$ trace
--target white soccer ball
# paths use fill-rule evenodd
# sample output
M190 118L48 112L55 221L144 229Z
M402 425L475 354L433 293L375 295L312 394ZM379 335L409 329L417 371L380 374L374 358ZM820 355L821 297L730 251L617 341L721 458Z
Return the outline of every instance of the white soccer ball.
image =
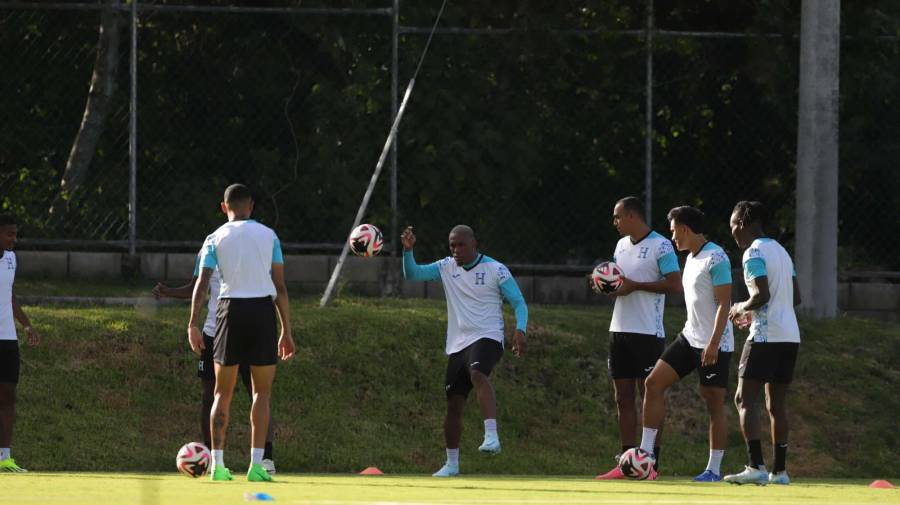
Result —
M209 450L203 443L197 442L190 442L181 447L176 457L176 465L178 470L183 474L192 478L199 478L206 474L211 465L211 455Z
M618 465L623 474L628 478L639 480L645 480L651 475L655 462L655 458L648 452L638 447L626 450L620 457Z
M620 267L615 263L611 261L606 261L597 265L592 272L591 277L591 287L596 292L606 294L616 291L622 284L623 273Z
M369 224L362 224L355 228L351 233L348 240L350 248L357 256L368 257L379 254L383 247L384 243L382 233L376 226Z

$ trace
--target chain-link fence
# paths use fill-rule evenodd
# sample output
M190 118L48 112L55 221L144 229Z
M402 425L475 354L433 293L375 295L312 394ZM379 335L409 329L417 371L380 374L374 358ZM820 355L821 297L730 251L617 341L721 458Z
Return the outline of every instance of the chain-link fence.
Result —
M21 234L34 246L192 248L223 219L217 207L224 186L242 180L256 191L258 219L272 225L293 249L334 251L347 233L392 119L392 92L401 92L422 48L437 5L386 0L349 2L139 2L137 6L136 206L130 214L129 178L130 3L109 0L99 3L0 2L0 160L0 206L21 218ZM710 216L712 239L731 246L726 223L733 204L740 199L762 199L775 210L774 234L793 242L800 12L794 7L735 1L722 13L692 2L660 2L655 8L650 52L647 43L647 1L596 1L556 4L548 13L529 6L456 2L450 5L425 62L399 134L396 180L386 169L365 218L396 237L392 222L417 226L423 258L443 255L448 228L463 221L474 227L485 250L509 263L586 264L609 254L618 238L611 224L612 202L625 195L651 195L653 225L664 230L667 209L680 204L698 205ZM864 17L855 11L843 33L841 61L840 266L844 269L900 270L899 232L900 144L893 132L900 116L900 13L887 2L871 1ZM89 164L71 154L81 138L90 85L97 81L98 51L111 46L109 30L101 34L102 13L116 12L115 68L105 70L112 83ZM82 167L81 179L73 181L70 166ZM652 94L651 123L646 118L648 92ZM103 103L102 87L89 95Z

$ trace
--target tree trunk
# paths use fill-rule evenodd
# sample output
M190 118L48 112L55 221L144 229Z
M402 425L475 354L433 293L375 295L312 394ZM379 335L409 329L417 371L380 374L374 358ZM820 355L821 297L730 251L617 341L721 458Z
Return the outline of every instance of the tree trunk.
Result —
M116 87L116 77L120 59L119 50L121 34L122 16L117 8L122 0L104 0L106 7L101 14L99 39L96 57L88 96L81 125L73 143L60 184L60 189L49 210L51 216L62 216L68 211L70 201L85 179L96 151L96 147L104 128Z

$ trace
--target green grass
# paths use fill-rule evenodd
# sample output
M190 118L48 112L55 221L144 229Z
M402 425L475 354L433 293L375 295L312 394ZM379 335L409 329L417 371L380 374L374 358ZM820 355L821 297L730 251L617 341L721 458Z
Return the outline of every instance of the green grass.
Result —
M195 360L185 340L186 306L94 307L67 305L25 307L45 341L37 348L23 347L23 364L13 456L28 469L44 471L173 471L174 454L183 443L199 438L198 417L200 389ZM275 458L281 471L352 473L373 464L390 473L427 474L438 468L444 459L442 438L445 304L432 300L342 299L332 308L320 310L313 298L292 301L297 358L279 367L273 410L277 425ZM532 306L529 355L520 360L507 353L493 375L499 403L499 425L505 452L495 459L477 455L482 425L473 399L468 403L461 455L462 470L467 474L590 475L609 468L619 447L614 403L605 365L609 309L594 307ZM846 319L825 323L802 322L803 338L791 414L793 426L789 465L793 477L887 477L899 475L895 462L898 446L897 420L900 350L898 325ZM703 469L707 459L706 418L694 376L677 385L670 394L662 460L664 476L693 476ZM247 402L241 391L233 409L226 460L238 469L248 458ZM729 409L731 427L724 471L740 470L745 456L733 409ZM684 320L683 310L667 310L667 331L673 336Z
M898 503L900 491L893 489L868 489L865 481L810 481L789 486L731 486L727 484L696 484L670 480L651 482L600 482L580 477L463 477L446 480L417 476L278 476L275 483L250 484L237 475L234 482L215 483L202 479L194 481L177 475L142 474L51 474L0 476L4 488L3 497L10 503L30 503L79 505L110 504L175 505L198 503L243 503L245 493L268 493L278 503L322 505L383 505L395 503L449 505L494 504L586 505L651 503L678 504L713 504L778 503L782 505L823 505L881 503Z

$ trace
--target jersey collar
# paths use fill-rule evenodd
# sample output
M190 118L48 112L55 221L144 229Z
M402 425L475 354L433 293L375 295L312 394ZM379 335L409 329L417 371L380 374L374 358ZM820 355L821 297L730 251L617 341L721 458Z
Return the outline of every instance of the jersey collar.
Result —
M642 237L636 241L629 237L630 242L631 240L632 245L636 245L641 242L649 236L649 235L653 233L653 232L652 228L649 232Z
M466 265L462 265L462 268L467 271L471 270L475 267L481 262L483 258L483 254L479 253L474 261Z

